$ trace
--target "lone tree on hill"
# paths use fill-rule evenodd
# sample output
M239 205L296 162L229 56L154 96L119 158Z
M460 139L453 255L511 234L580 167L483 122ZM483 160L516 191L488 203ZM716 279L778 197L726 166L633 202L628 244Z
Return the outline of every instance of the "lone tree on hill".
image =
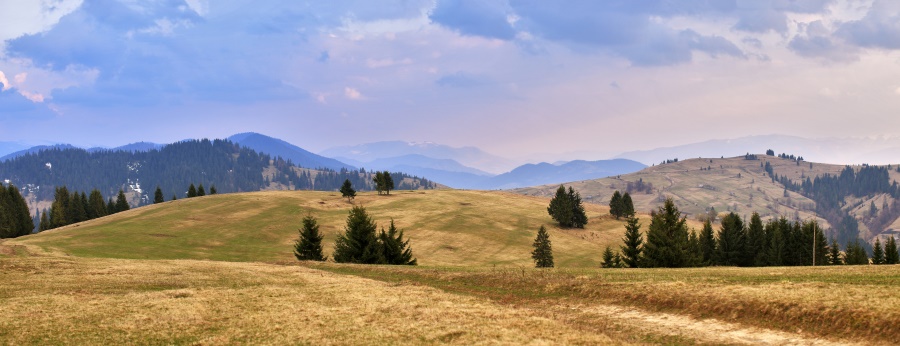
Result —
M115 205L116 212L121 212L126 211L130 209L130 207L123 190L120 190L117 196L117 197Z
M639 265L639 261L642 249L643 236L640 231L640 225L637 218L631 215L626 221L626 231L623 240L624 245L621 247L622 259L625 266L632 268L637 268Z
M898 253L898 247L897 249L896 241L893 235L888 237L888 238L885 244L885 264L900 264L900 253Z
M381 244L382 256L384 260L384 264L397 265L417 265L417 259L413 257L411 249L409 246L409 240L403 241L403 230L398 231L394 223L394 219L391 219L389 229L387 233L382 229L378 237Z
M164 202L163 192L159 186L157 186L154 195L154 204Z
M546 228L542 225L539 229L533 244L534 249L532 252L532 259L534 260L536 268L549 268L554 267L554 261L553 259L551 242Z
M299 237L295 243L294 248L294 254L297 259L303 261L307 260L318 261L324 261L327 259L323 254L321 244L323 237L319 232L319 227L316 218L310 215L308 215L302 220L303 226L299 231Z
M349 179L346 179L342 186L341 185L340 192L342 193L342 197L348 198L348 202L355 198L356 194L356 190L352 188L352 184Z
M624 215L624 210L623 212L624 207L621 194L617 189L612 196L609 203L610 210L610 214L614 216L617 220Z
M389 171L385 171L381 172L376 172L375 176L373 179L378 194L384 192L389 195L390 190L394 189L394 184L393 180Z
M579 194L570 187L567 192L564 186L560 185L553 199L552 198L548 207L548 212L553 219L559 223L561 227L578 228L584 228L588 220Z
M382 253L376 234L377 225L362 206L354 206L350 211L348 216L344 234L339 235L336 241L335 248L333 255L335 262L342 263L349 263L372 264L384 263L384 259Z
M663 206L653 213L647 234L647 240L644 246L642 262L646 267L684 267L690 265L692 254L689 254L689 236L686 224L686 218L683 217L671 198L667 198Z

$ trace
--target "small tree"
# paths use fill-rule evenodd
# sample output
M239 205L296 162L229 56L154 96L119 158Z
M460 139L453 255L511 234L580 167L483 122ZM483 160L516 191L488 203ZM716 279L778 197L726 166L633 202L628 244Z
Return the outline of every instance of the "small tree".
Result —
M337 238L333 255L335 262L344 263L379 264L384 262L381 249L376 234L377 225L375 223L362 206L354 206L350 211L348 216L344 234L342 234Z
M413 257L411 249L409 246L409 240L403 241L403 231L396 228L393 219L391 219L390 226L387 234L382 227L379 239L381 246L383 259L385 264L396 265L417 265L417 259Z
M622 196L622 215L625 217L631 217L635 215L635 211L633 201L631 195L626 191Z
M828 260L830 265L839 265L843 264L841 257L839 246L836 240L832 238L832 242L829 248L829 253Z
M532 252L532 258L534 261L537 268L549 268L554 266L551 243L548 232L547 232L545 227L542 225L539 229L533 244L534 249Z
M618 190L616 190L610 200L609 204L610 210L610 214L614 216L617 220L624 215L624 210L623 212L624 207L623 205L622 196Z
M323 255L321 243L324 236L319 233L319 227L316 218L310 215L308 215L302 220L303 226L299 231L299 236L294 246L294 254L297 259L301 261L309 260L316 261L324 261L328 258Z
M389 171L383 171L382 176L384 181L383 188L384 186L384 191L389 195L391 190L395 188L394 182L391 175Z
M187 196L187 198L192 198L197 196L197 192L196 188L193 183L191 183L188 189Z
M214 195L217 194L217 190L215 186L216 185L211 185L209 193L210 195Z
M625 266L632 268L637 268L639 265L639 260L642 249L641 245L643 241L643 237L640 231L640 225L637 218L632 215L626 219L626 231L623 240L624 245L621 247L622 259Z
M198 188L197 189L197 195L198 197L207 195L206 194L206 192L204 188L203 184L200 184Z
M551 200L548 210L549 215L563 227L584 228L588 220L579 194L570 187L567 192L564 186L560 184L555 196Z
M881 244L879 237L876 238L873 248L872 264L880 265L881 264L885 264L885 252Z
M356 194L356 190L352 188L352 184L349 179L346 179L342 186L341 185L340 192L342 193L342 197L348 198L348 202L355 198Z
M885 244L885 264L900 264L900 253L898 253L898 247L897 249L896 241L893 235L888 237L888 238Z
M622 266L621 258L619 254L613 252L611 247L607 246L604 251L602 255L602 259L601 266L603 268L618 268Z
M154 195L154 204L164 202L163 192L159 186L157 186Z
M121 212L126 211L130 209L130 207L123 190L120 190L117 196L117 197L115 205L116 212Z

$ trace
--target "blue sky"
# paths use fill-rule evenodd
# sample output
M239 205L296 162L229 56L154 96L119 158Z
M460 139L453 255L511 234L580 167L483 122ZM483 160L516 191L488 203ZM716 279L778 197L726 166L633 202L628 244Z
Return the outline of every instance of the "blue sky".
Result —
M334 146L386 140L430 141L457 146L472 145L503 156L523 156L537 152L578 152L592 160L624 151L682 144L712 139L778 133L810 137L900 136L900 1L761 0L685 1L658 0L586 1L501 0L497 1L395 1L83 0L0 1L0 141L63 142L84 146L115 146L142 140L165 143L187 138L222 137L250 130L278 137L316 152Z

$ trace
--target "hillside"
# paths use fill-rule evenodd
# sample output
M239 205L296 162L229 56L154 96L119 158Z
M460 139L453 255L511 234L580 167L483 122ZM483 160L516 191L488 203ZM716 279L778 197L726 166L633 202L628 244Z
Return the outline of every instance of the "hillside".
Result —
M339 170L343 168L350 169L355 169L355 167L337 160L317 155L285 141L260 134L251 132L238 134L228 137L228 140L251 149L257 152L267 154L273 157L279 156L287 160L291 160L293 164L302 167L316 169L326 168L333 170Z
M300 191L269 191L263 192L217 195L166 202L13 240L6 243L37 246L53 253L64 253L78 256L147 259L203 259L233 261L294 261L291 245L296 238L301 218L309 213L317 217L325 237L324 251L330 255L336 237L343 229L351 205L337 193ZM498 192L430 190L426 191L397 191L388 196L379 196L374 193L361 193L354 202L364 205L380 226L386 226L392 217L408 238L421 265L532 265L530 255L532 242L540 224L549 226L557 264L563 267L596 267L603 247L608 244L618 245L624 230L624 222L611 219L605 206L587 205L589 224L585 230L556 228L546 211L548 199Z
M637 211L648 212L659 206L666 197L671 197L679 208L691 218L698 220L704 217L712 207L720 215L733 210L744 217L756 212L765 218L782 217L806 219L816 218L822 226L827 228L832 226L826 219L816 214L816 202L800 193L786 190L784 185L773 181L764 168L765 162L769 162L775 174L786 177L797 183L827 174L837 176L847 166L804 162L798 163L794 160L759 154L756 160L748 160L743 156L727 158L700 158L656 165L634 173L600 179L576 181L566 183L579 191L586 201L606 205L615 191L630 191ZM893 204L894 198L884 195L874 195L847 199L845 209L854 209L860 225L860 236L868 240L885 230L869 230L866 226L869 220L857 210L876 202L878 208L883 208L884 203ZM551 197L558 185L554 184L511 190L513 192L531 196ZM889 177L891 181L900 180L900 173L891 168ZM888 229L898 228L898 219L894 217Z

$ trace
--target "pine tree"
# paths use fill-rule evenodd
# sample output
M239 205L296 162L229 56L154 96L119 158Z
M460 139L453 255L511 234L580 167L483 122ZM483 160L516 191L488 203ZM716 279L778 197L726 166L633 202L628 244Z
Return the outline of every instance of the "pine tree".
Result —
M658 209L652 216L651 222L648 230L646 242L644 246L642 264L648 267L684 267L688 265L690 260L688 252L689 242L689 236L686 224L686 219L674 204L671 198L667 198L663 206Z
M164 202L164 198L163 193L160 187L158 186L157 185L154 195L154 204Z
M51 206L50 225L51 229L65 226L71 223L67 218L67 210L69 206L70 200L68 189L64 186L55 188L54 200Z
M836 239L832 239L832 243L829 247L828 265L839 265L843 264L841 257L839 246Z
M116 212L121 212L126 211L130 209L130 207L123 190L119 190L116 201L115 206Z
M743 265L744 245L746 241L746 237L743 222L739 216L733 212L731 212L723 218L721 227L718 235L718 239L716 251L716 262L718 265L731 266Z
M689 235L688 240L687 260L685 266L690 267L697 267L705 265L703 261L703 256L700 245L700 240L698 235L695 230L692 229Z
M617 220L624 215L622 196L618 190L616 190L610 200L609 204L610 210L610 214L614 216Z
M403 230L398 231L394 223L394 219L391 219L389 229L387 233L382 229L379 235L379 240L381 244L382 254L385 264L396 265L417 265L417 259L413 257L411 249L409 246L409 240L403 241Z
M885 253L880 241L880 237L876 237L873 249L872 264L878 265L885 264Z
M633 202L631 196L627 191L622 196L622 215L625 217L630 217L635 215L635 211Z
M888 237L888 238L885 244L885 264L900 264L900 254L897 247L896 241L893 235Z
M93 189L88 199L88 209L90 218L97 218L102 217L107 215L108 213L107 207L103 197L100 191L96 189Z
M783 225L789 224L783 216L780 220L770 220L766 225L767 246L766 249L766 264L770 266L780 266L784 265L784 259L785 253L784 248L785 244L784 229Z
M584 228L588 221L582 201L579 193L577 192L570 186L568 190L567 196L569 200L569 203L572 209L572 216L571 223L570 227L577 228Z
M532 258L534 261L537 268L549 268L554 267L553 257L551 243L548 232L547 232L545 227L542 225L539 229L533 244L534 249L532 252Z
M335 248L333 255L335 262L342 263L350 263L373 264L385 263L376 234L377 225L375 223L362 206L354 206L350 211L348 216L344 234L339 235L336 241Z
M197 196L197 192L196 188L193 183L191 183L188 189L187 196L187 198L192 198Z
M555 196L552 198L548 207L548 212L551 217L560 224L561 227L571 227L571 221L573 217L572 213L573 209L571 205L571 202L564 186L560 185L557 190Z
M704 223L703 228L699 236L699 242L702 264L705 265L711 265L714 257L716 245L716 241L711 223L708 218Z
M327 259L323 254L321 244L323 237L319 232L319 227L316 218L308 214L302 221L303 225L299 231L299 236L294 246L294 254L297 259L301 261L309 260L316 261L324 261Z
M347 198L349 203L356 195L356 191L357 190L353 189L352 184L349 179L346 179L342 186L341 185L340 192L342 193L342 197L343 197Z
M33 219L29 212L27 204L17 188L12 183L5 187L0 183L0 238L12 238L30 234L32 233L34 228Z
M641 226L638 222L638 219L632 215L626 219L626 231L623 240L624 245L621 248L622 259L626 267L635 268L639 267L639 261L642 249L641 245L643 241L643 237L640 231Z
M116 206L116 205L112 198L110 198L108 199L107 208L107 215L111 215L117 213Z
M45 209L41 216L39 228L39 232L42 232L46 230L50 229L50 223L48 213L49 212Z
M601 268L617 268L621 266L621 258L618 254L613 252L611 246L606 246L602 256Z
M373 180L377 193L380 195L385 189L384 184L385 186L385 182L382 171L377 171L374 176Z
M198 197L205 196L206 194L204 187L201 183L197 189L197 195Z
M214 195L217 194L217 190L215 186L216 185L211 185L209 193L210 195Z
M393 179L389 171L385 171L381 174L383 175L384 185L384 189L387 195L389 195L391 190L393 190L395 187Z
M859 242L859 239L857 239L849 243L848 242L845 252L845 257L844 262L848 265L869 265L869 259L865 249Z

